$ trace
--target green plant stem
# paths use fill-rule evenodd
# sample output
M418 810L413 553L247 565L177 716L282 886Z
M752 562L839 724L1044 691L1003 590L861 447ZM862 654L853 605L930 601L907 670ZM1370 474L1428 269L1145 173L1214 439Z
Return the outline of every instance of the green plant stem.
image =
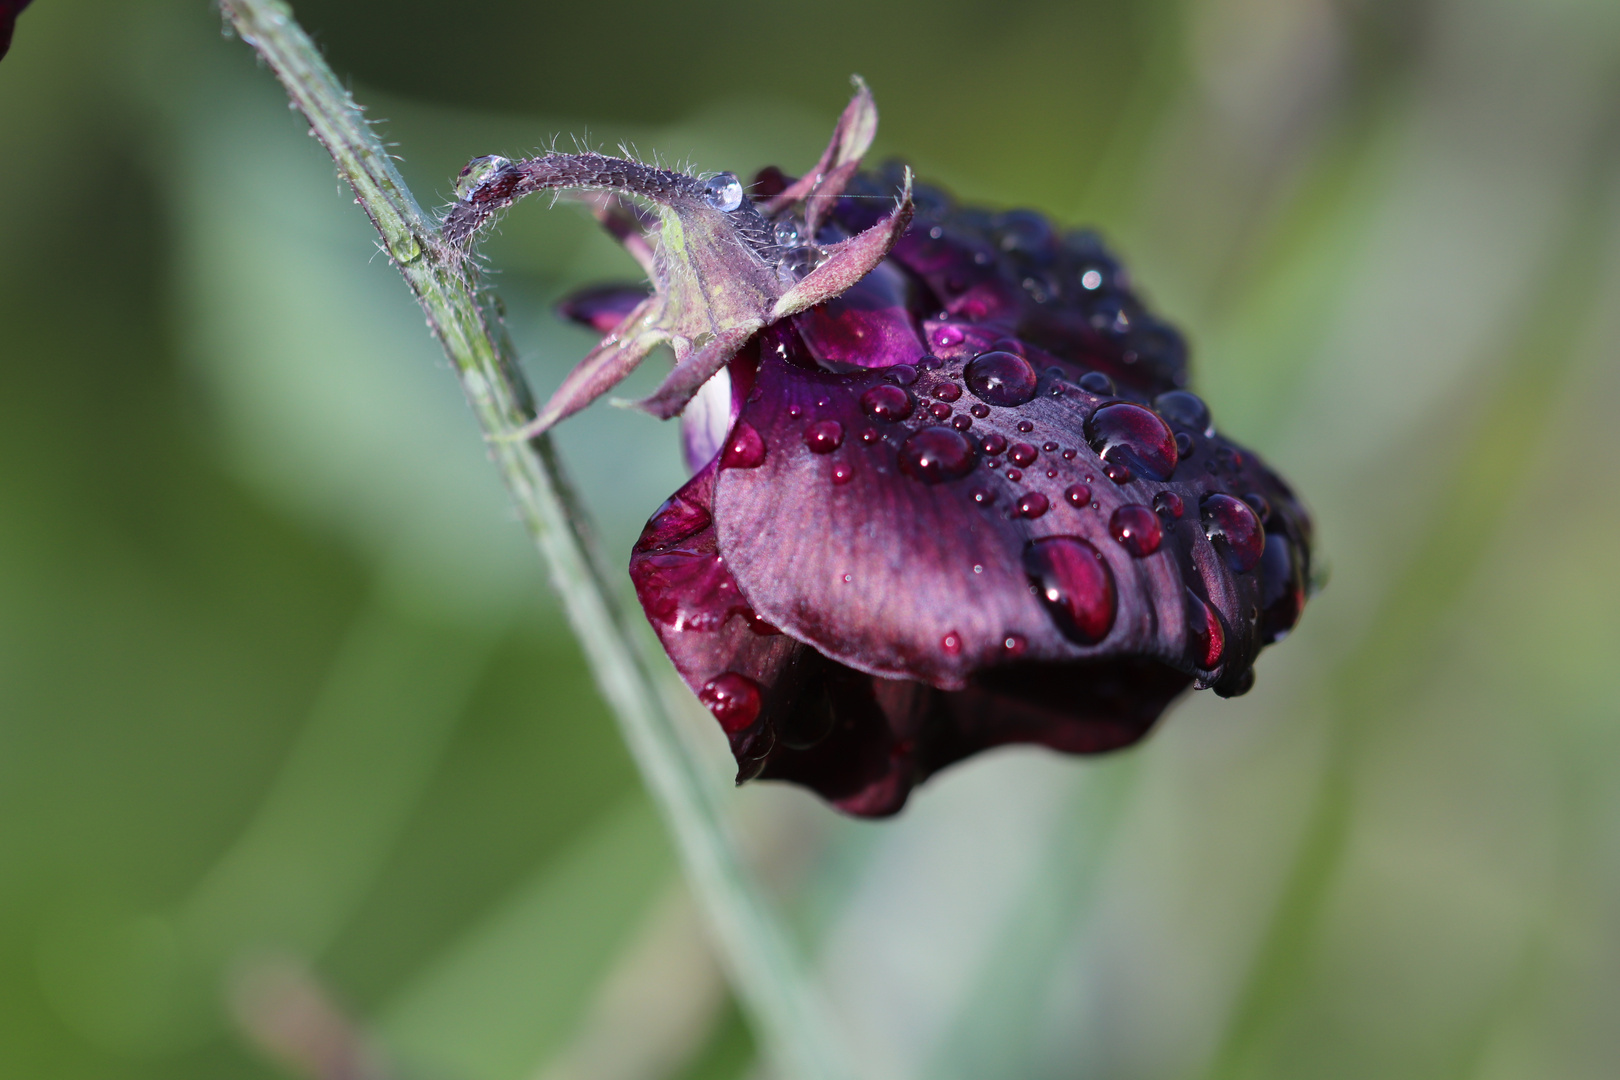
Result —
M524 523L548 560L552 579L645 782L670 828L688 880L703 907L735 990L761 1042L783 1075L801 1080L829 1080L851 1076L828 1018L780 922L745 870L717 792L662 701L655 679L588 539L590 531L547 438L519 441L504 436L533 417L533 401L498 323L481 308L473 272L460 254L440 242L437 225L423 213L363 116L281 0L220 0L230 23L273 70L356 194L452 362Z

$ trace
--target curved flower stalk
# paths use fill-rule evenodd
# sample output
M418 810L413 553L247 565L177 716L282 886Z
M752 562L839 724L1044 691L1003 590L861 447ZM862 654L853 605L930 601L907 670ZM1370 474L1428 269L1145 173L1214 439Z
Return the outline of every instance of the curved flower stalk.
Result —
M530 191L569 188L599 192L598 216L647 268L652 288L593 289L564 303L563 313L607 334L521 435L543 429L600 395L666 340L678 356L671 377L641 406L661 418L682 413L691 480L651 518L629 567L644 609L679 672L727 733L742 781L760 776L804 783L852 815L891 815L926 776L987 746L1030 741L1075 754L1113 750L1140 740L1172 701L1194 684L1233 697L1252 686L1254 658L1298 621L1310 578L1311 520L1292 490L1251 453L1219 434L1204 402L1189 391L1183 339L1142 305L1120 265L1092 232L1061 233L1033 211L987 212L913 184L909 168L856 172L877 124L871 97L861 84L816 168L799 180L767 168L747 193L730 173L706 180L597 155L553 155L522 162L480 158L469 166L446 233L464 244L491 215Z
M784 1075L799 1080L842 1080L852 1075L834 1030L779 920L752 883L705 773L667 711L589 543L590 530L545 437L521 441L501 437L533 416L530 396L503 336L481 309L463 251L445 242L438 227L424 215L385 150L282 0L221 0L221 8L235 29L271 67L336 163L419 302L455 369L522 518L550 563L553 579L607 702L611 707L650 794L667 822L688 881L705 910L721 958L764 1051Z

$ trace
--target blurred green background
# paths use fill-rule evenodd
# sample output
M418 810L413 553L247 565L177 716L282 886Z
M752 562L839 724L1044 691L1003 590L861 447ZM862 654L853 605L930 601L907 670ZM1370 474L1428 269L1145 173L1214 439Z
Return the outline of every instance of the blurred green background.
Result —
M932 780L897 822L844 822L797 791L745 789L734 806L870 1078L1597 1078L1620 1074L1620 376L1620 6L1609 0L1087 0L1077 3L842 0L816 5L299 0L294 8L393 142L423 202L443 202L466 158L582 139L717 170L811 163L859 71L883 110L877 149L966 197L1102 227L1147 293L1195 342L1195 379L1225 429L1273 461L1312 502L1333 580L1243 699L1189 698L1138 751L1092 763L1010 748ZM37 0L0 69L0 1050L0 1074L21 1078L421 1077L448 1080L735 1078L760 1075L663 837L420 315L281 91L202 0ZM542 392L591 344L548 314L563 289L635 271L575 206L519 208L487 247L519 346ZM670 426L597 407L564 427L560 440L617 560L681 473Z

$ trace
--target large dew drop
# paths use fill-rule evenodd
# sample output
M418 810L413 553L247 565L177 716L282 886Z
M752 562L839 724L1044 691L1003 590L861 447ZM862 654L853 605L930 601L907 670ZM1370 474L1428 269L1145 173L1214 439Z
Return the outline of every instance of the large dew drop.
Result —
M860 405L866 414L880 420L893 422L905 419L913 412L914 402L910 393L899 386L885 384L876 386L866 391L860 399Z
M713 208L725 212L734 211L741 206L743 198L743 189L736 175L723 171L705 182L704 193L706 202Z
M757 430L745 421L739 420L728 439L722 452L719 467L723 469L744 468L755 468L763 464L766 457L766 445Z
M1022 405L1033 399L1037 390L1037 374L1033 366L1021 357L1006 351L992 351L981 354L968 365L964 373L969 390L987 404L1006 407Z
M699 700L708 708L728 734L735 734L748 728L758 716L762 705L762 697L759 685L749 677L733 672L725 672L704 684L699 693Z
M1093 645L1103 640L1113 625L1116 608L1116 594L1112 572L1104 558L1089 542L1076 537L1056 536L1030 541L1023 551L1023 565L1031 583L1053 621L1065 636L1079 645Z
M1134 557L1141 558L1153 554L1159 549L1162 539L1162 526L1156 514L1146 506L1138 504L1128 504L1115 509L1110 520L1110 533Z
M458 176L455 187L457 198L463 201L469 200L480 185L492 175L511 164L510 160L498 155L491 155L473 159L461 172Z
M960 478L972 472L978 459L972 443L960 433L948 427L932 426L914 432L903 442L899 454L899 460L902 470L914 478L929 483L936 483Z
M1228 566L1234 571L1243 572L1251 570L1259 563L1265 547L1265 538L1260 521L1250 506L1241 500L1225 494L1216 493L1207 496L1200 502L1200 515L1206 535L1223 554Z
M1169 479L1179 461L1174 433L1156 413L1125 401L1099 407L1086 423L1088 442L1104 460L1160 481Z
M1189 589L1186 594L1188 641L1188 654L1193 664L1202 670L1211 671L1219 665L1224 653L1224 630L1218 616L1205 602Z

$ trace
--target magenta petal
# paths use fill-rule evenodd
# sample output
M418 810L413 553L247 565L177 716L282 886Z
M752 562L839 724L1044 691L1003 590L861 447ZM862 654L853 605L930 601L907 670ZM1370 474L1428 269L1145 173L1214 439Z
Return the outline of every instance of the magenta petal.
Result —
M646 286L616 285L593 286L579 290L566 297L557 304L558 313L569 320L591 328L602 334L610 333L649 296Z
M881 367L914 362L925 353L911 306L915 302L911 282L897 267L885 261L841 295L790 318L807 350L816 360L835 365Z
M962 432L938 416L972 417L941 402L942 395L966 407L960 360L920 374L906 391L918 401L935 402L898 421L874 420L861 403L891 382L882 372L834 374L803 370L767 353L738 420L758 436L763 452L755 468L722 470L717 480L714 505L719 546L741 589L762 617L841 663L873 674L915 679L949 690L967 686L974 670L1012 659L1064 661L1123 653L1181 664L1186 651L1182 563L1168 552L1139 558L1113 538L1109 518L1120 505L1151 503L1153 491L1094 482L1102 464L1082 439L1084 420L1096 400L1077 391L1057 398L1044 393L1018 408L996 408ZM1119 597L1101 626L1094 611L1088 618L1089 641L1066 635L1032 588L1025 546L1048 537L1067 537L1100 554ZM852 433L833 454L816 454L804 441L807 426L834 419ZM1035 454L1029 469L1009 468L978 445L993 436ZM1092 483L1101 510L1073 508L1062 493L1075 483Z

